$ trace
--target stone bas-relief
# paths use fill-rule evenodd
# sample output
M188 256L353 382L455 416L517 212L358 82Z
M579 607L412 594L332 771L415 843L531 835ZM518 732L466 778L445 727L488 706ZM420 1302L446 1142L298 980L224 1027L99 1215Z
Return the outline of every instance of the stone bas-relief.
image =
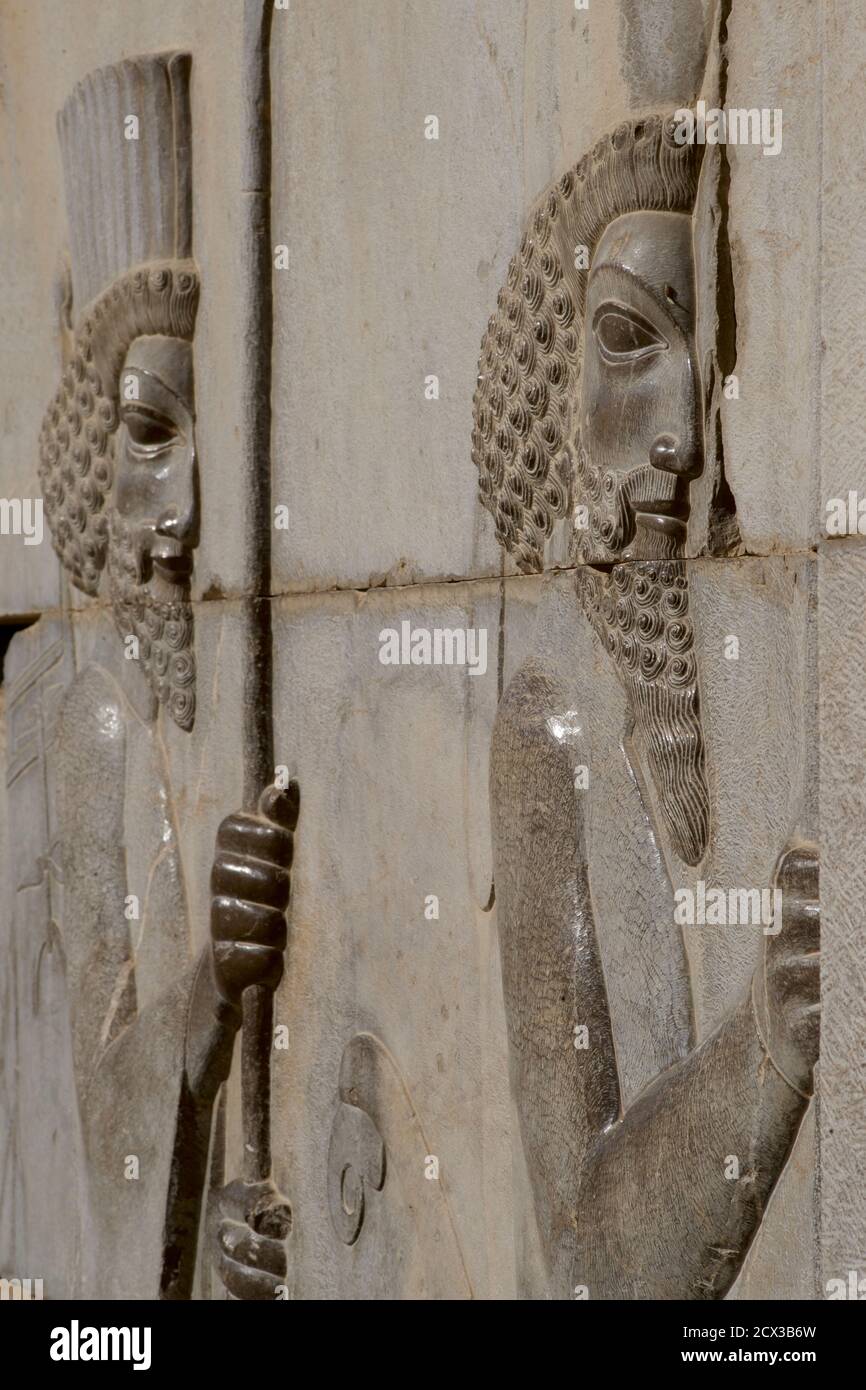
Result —
M57 786L56 851L64 895L59 933L66 966L74 1071L86 1160L87 1203L80 1290L88 1296L184 1298L192 1292L215 1100L229 1072L244 990L252 984L273 991L282 975L293 833L299 812L297 786L263 791L256 811L229 815L220 825L212 873L211 942L197 960L191 960L191 929L163 720L191 731L196 715L196 674L190 582L199 535L200 489L208 467L196 451L193 345L200 276L192 258L190 56L176 53L125 61L92 74L74 90L58 120L70 228L72 309L62 382L46 414L40 442L40 475L53 545L73 585L111 606L118 635L105 634L63 694L50 753ZM209 1195L206 1258L237 1297L272 1297L285 1274L290 1210L264 1181L231 1183ZM148 113L148 130L139 143L122 139L122 112L132 105Z
M752 977L707 1036L699 1036L687 933L675 917L675 890L718 854L726 823L713 803L702 696L706 688L685 553L692 481L703 471L703 395L695 344L694 216L702 149L674 142L672 122L655 117L618 128L543 196L532 216L482 345L472 442L482 500L494 517L498 538L526 573L542 569L553 529L567 526L572 574L552 584L541 604L534 650L504 692L493 735L490 782L496 894L512 1083L550 1290L559 1297L699 1299L724 1297L739 1274L809 1105L818 1046L818 871L815 845L783 827L773 882L782 895L779 919L756 943Z
M396 1061L380 1038L367 1032L352 1036L342 1054L339 1081L340 1102L333 1121L327 1155L328 1208L334 1233L351 1250L349 1274L363 1299L470 1299L473 1293L444 1186L434 1174L437 1162L411 1094ZM369 1237L364 1231L368 1208L372 1209L377 1228ZM387 1182L389 1200L382 1199Z
M10 33L40 98L10 86L14 160L30 142L42 174L9 199L23 289L11 297L21 337L38 345L29 389L14 375L3 410L11 446L42 490L63 577L48 540L38 553L55 585L3 581L8 621L47 611L11 643L1 693L8 791L0 812L12 901L14 979L0 961L3 1037L0 1156L0 1274L46 1275L46 1296L334 1298L813 1298L857 1266L856 1181L856 949L841 959L832 914L839 807L824 806L823 960L843 982L844 1043L834 1054L826 980L821 1034L822 1222L814 1195L817 1021L817 560L774 515L811 500L809 433L781 431L801 453L770 468L779 438L756 425L764 392L749 363L771 360L786 308L775 271L809 174L794 136L811 71L783 63L786 151L776 161L733 150L724 206L706 172L719 151L676 148L656 116L634 121L592 148L609 122L694 99L709 4L592 7L416 5L406 33L373 24L380 74L424 73L441 139L423 138L412 82L369 83L354 55L372 33L366 6L242 6L274 14L273 174L262 155L269 103L252 101L231 5L221 7L225 45L188 5L112 13L86 42L57 0L55 24L33 26L20 3ZM486 669L381 663L381 633L485 635ZM774 923L679 922L679 896L729 892L783 895ZM542 187L483 349L473 448L487 510L477 504L467 429L478 337L517 240L511 218ZM840 769L858 739L836 697L858 662L825 644L831 758ZM731 79L743 107L758 101L750 0L730 11ZM260 1012L274 1099L246 1066L248 979L275 1003ZM285 929L297 796L256 798L276 762L298 770L305 802ZM818 334L802 333L781 401L801 394ZM58 344L49 279L61 243L70 249ZM422 237L395 232L394 199L424 212ZM344 266L333 314L317 313L330 263ZM51 124L76 79L99 66L63 112L59 164ZM342 523L366 501L370 524L355 549ZM469 162L452 158L459 132L487 132ZM252 726L273 688L272 751ZM782 238L745 236L766 204ZM706 295L728 239L731 284ZM617 54L616 21L632 10L643 18ZM255 637L274 670L249 683ZM665 38L640 68L633 38ZM175 43L185 53L101 64ZM274 503L288 503L289 531L269 528ZM442 399L421 399L426 373L438 372ZM122 134L128 110L142 118L137 143ZM718 402L733 370L743 399Z

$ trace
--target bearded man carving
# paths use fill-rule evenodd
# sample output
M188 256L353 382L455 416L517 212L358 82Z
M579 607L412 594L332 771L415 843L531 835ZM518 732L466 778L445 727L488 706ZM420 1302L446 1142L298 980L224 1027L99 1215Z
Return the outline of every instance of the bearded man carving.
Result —
M275 988L281 978L297 790L263 790L257 813L229 815L220 826L212 869L210 939L199 951L190 915L168 747L175 727L188 736L197 716L192 577L199 538L201 472L197 446L193 340L201 279L192 252L190 55L171 53L129 59L89 75L72 91L58 122L69 218L73 323L67 324L63 378L42 422L39 472L53 545L72 584L113 617L113 633L97 611L72 614L76 673L63 696L52 753L63 889L61 940L65 959L75 1077L87 1165L80 1294L116 1298L189 1298L193 1290L214 1101L229 1071L246 987ZM247 1218L262 1192L245 1187L249 1210L240 1210L231 1183L210 1203L211 1260L236 1296L272 1298L287 1269L283 1239L254 1231ZM124 139L122 113L143 112L138 140Z
M695 341L697 316L693 218L701 167L701 147L676 143L674 122L655 117L621 126L543 194L532 214L482 345L474 407L473 457L499 540L526 574L543 570L546 544L557 526L570 528L568 566L545 584L532 652L504 692L493 735L490 784L496 898L513 1090L550 1296L604 1298L712 1298L726 1295L741 1267L808 1107L818 1043L817 860L813 845L786 832L773 852L784 907L781 929L755 942L755 967L720 1019L707 1029L697 1016L689 942L674 920L674 888L712 856L720 833L704 716L699 633L686 554L692 487L704 468L704 399Z

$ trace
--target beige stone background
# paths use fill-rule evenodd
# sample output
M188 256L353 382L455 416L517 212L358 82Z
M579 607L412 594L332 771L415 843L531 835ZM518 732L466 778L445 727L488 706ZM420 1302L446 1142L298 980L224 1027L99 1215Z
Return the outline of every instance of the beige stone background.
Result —
M302 782L289 965L275 1005L291 1044L274 1058L274 1174L296 1208L289 1283L294 1297L542 1297L543 1281L509 1095L487 802L487 755L498 696L533 641L533 614L544 579L518 578L500 557L470 459L471 402L480 337L533 197L611 126L634 113L672 108L697 96L719 22L708 0L512 0L292 0L273 27L273 242L289 246L289 270L274 273L273 499L290 507L290 528L273 536L276 755ZM816 1114L810 1116L736 1293L763 1298L820 1297L826 1280L866 1266L866 966L860 915L866 800L861 771L866 579L860 539L822 544L824 501L859 485L864 235L853 172L864 167L863 127L853 120L866 41L853 4L814 0L732 0L726 11L729 104L784 109L783 153L731 150L730 231L740 398L722 406L726 466L747 559L694 561L707 645L731 620L752 639L736 676L716 661L712 766L728 816L769 827L746 846L756 873L769 873L779 835L820 832L823 860L824 1045L819 1112L821 1205L814 1196ZM236 464L240 411L241 5L228 1L1 0L0 5L0 495L35 496L38 426L59 372L55 272L67 238L54 116L76 81L97 66L153 49L187 48L193 53L194 253L203 277L195 350L203 516L195 585L200 711L191 737L168 729L191 916L204 943L214 829L240 799L244 497ZM43 1277L50 1297L75 1292L83 1202L63 1040L63 989L49 1018L32 1008L33 942L22 939L11 828L0 796L0 829L6 844L0 943L0 1272ZM394 1134L394 1176L373 1196L358 1245L340 1244L327 1214L327 1156L343 1049L356 1032L373 1032L392 1055L416 1119ZM9 625L42 613L80 663L105 616L97 604L70 598L51 548L0 537L0 618ZM488 672L380 666L378 632L401 622L487 628ZM754 941L726 962L695 957L699 1011L707 1030L753 967ZM236 1085L229 1102L229 1166L240 1166ZM439 1184L419 1179L426 1153L439 1157ZM424 400L426 374L439 376L440 400ZM427 115L439 117L440 140L423 139ZM425 920L425 895L439 897L439 921Z

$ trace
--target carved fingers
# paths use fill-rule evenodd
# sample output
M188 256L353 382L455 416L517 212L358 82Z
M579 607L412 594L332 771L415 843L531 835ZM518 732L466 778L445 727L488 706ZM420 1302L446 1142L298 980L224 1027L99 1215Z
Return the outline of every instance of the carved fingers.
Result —
M287 1261L285 1242L291 1228L291 1210L285 1199L281 1199L270 1184L251 1186L241 1183L233 1183L213 1194L210 1227L212 1256L225 1287L235 1298L254 1301L271 1300L285 1296Z
M255 1234L247 1226L224 1220L218 1230L217 1267L222 1281L229 1292L236 1298L247 1301L273 1300L277 1298L286 1278L286 1257L284 1248L280 1242Z
M768 937L760 980L761 997L757 1002L758 1017L771 1057L779 1069L795 1087L806 1094L811 1094L813 1069L818 1057L820 1034L820 953L819 863L817 846L806 844L787 849L778 861L775 879L781 928L776 935Z
M299 814L299 788L294 781L285 792L270 786L262 794L256 814L236 812L226 817L218 829L211 881L212 898L211 929L215 975L221 994L236 1006L244 990L253 984L275 989L281 979L287 935L285 912L290 898L290 873L293 855L293 834Z

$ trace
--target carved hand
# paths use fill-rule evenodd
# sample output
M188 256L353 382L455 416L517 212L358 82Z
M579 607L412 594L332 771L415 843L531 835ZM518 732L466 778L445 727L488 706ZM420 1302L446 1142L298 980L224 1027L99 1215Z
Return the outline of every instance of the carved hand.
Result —
M807 1095L812 1093L812 1072L818 1057L820 1026L819 981L819 867L817 846L799 845L786 850L778 860L774 884L781 892L781 929L776 935L766 937L763 961L756 974L754 984L755 1011L762 1039L776 1067L795 1088Z
M241 995L248 986L262 985L274 990L281 980L287 933L285 913L289 901L294 829L298 821L299 785L293 781L285 792L269 786L261 795L257 814L237 812L226 817L219 827L211 879L212 894L211 931L215 983L221 995L240 1014Z
M234 1182L211 1193L208 1216L208 1230L211 1256L230 1295L246 1301L267 1300L279 1297L286 1281L287 1261L285 1242L291 1230L291 1208L285 1200L275 1201L276 1191L271 1182L252 1186L242 1182Z

